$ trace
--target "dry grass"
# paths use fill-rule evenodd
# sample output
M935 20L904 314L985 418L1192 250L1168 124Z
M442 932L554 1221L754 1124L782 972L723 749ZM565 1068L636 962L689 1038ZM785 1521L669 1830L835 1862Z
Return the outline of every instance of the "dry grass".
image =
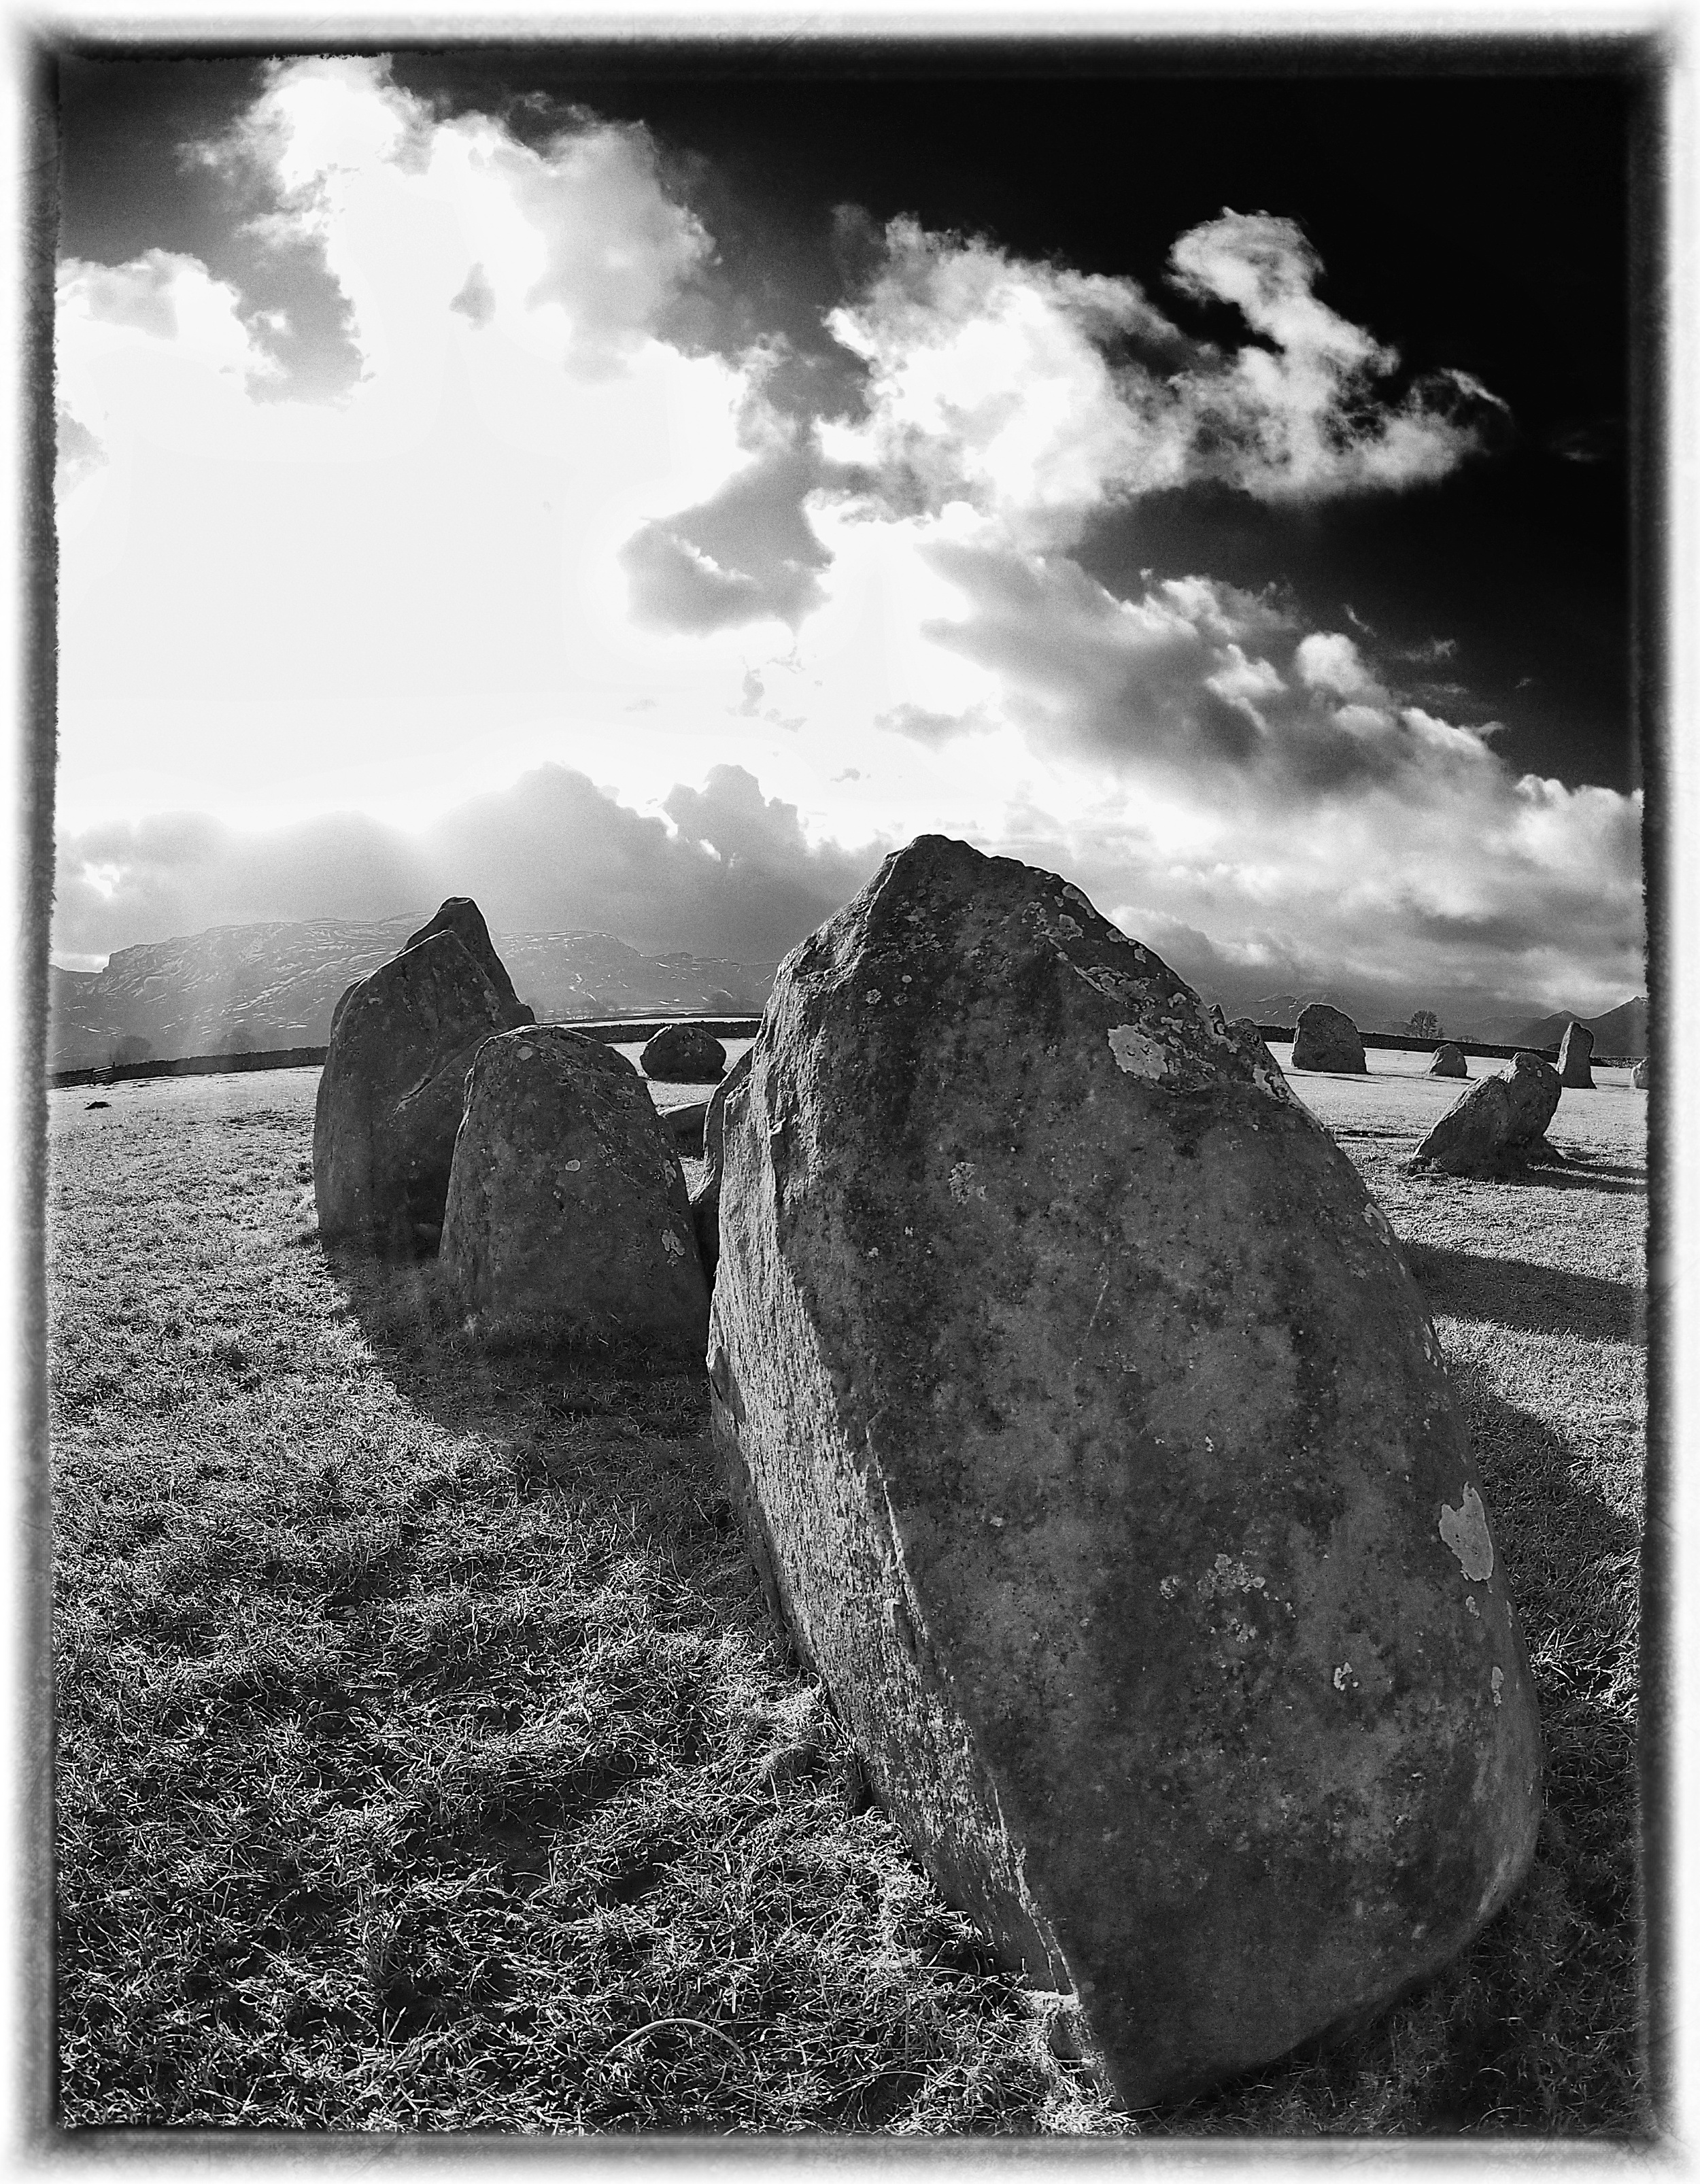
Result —
M332 1263L318 1245L308 1184L312 1072L114 1086L98 1111L80 1089L52 1095L61 2095L68 2124L242 2124L366 2131L1045 2132L1630 2131L1646 2122L1639 2087L1634 1773L1634 1602L1641 1417L1640 1095L1614 1156L1555 1128L1569 1165L1518 1186L1413 1179L1400 1165L1423 1123L1366 1101L1431 1094L1300 1080L1307 1098L1357 1098L1356 1121L1330 1117L1417 1257L1469 1403L1501 1544L1535 1652L1550 1752L1549 1816L1530 1886L1443 1979L1331 2056L1299 2059L1168 2115L1118 2117L1073 2061L1055 2002L996 1972L872 1809L832 1714L768 1631L716 1485L695 1376L655 1379L609 1357L490 1362L463 1350L425 1274Z

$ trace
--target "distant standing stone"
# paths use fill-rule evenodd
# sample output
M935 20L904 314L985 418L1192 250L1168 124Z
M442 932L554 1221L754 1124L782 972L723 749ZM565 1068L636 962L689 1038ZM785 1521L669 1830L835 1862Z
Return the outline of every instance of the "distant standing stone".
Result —
M1466 1057L1462 1048L1455 1043L1447 1042L1436 1048L1427 1072L1431 1075L1457 1078L1468 1078L1469 1072Z
M691 1197L693 1219L701 1261L706 1278L712 1285L718 1258L720 1203L725 1110L727 1097L749 1075L750 1053L747 1050L717 1087L709 1104L704 1126L704 1172Z
M481 1046L468 1078L465 1120L455 1144L439 1257L445 1286L485 1340L604 1342L673 1361L702 1355L708 1301L681 1166L671 1134L635 1068L612 1047L561 1027L546 1025L502 1034Z
M327 1240L347 1240L382 1253L404 1256L434 1248L441 1224L454 1139L461 1117L466 1072L482 1040L531 1019L531 1011L499 989L453 930L442 930L411 945L346 992L339 1001L318 1087L314 1128L314 1182L320 1235Z
M644 1072L650 1078L666 1082L704 1083L718 1081L725 1072L726 1050L719 1040L698 1024L681 1023L666 1026L652 1036L642 1050L640 1059Z
M1357 1027L1348 1015L1326 1003L1313 1003L1301 1011L1297 1019L1291 1057L1293 1067L1315 1072L1364 1073L1368 1071L1364 1050Z
M724 1100L720 1249L709 1333L714 1436L771 1596L830 1691L881 1797L950 1898L979 1920L1003 1962L1079 1995L1090 2037L1129 2106L1179 2097L1384 2004L1457 1953L1518 1886L1536 1841L1540 1744L1527 1661L1457 1404L1423 1300L1390 1228L1348 1160L1250 1039L1056 877L935 837L914 842L783 965L747 1070Z
M1571 1021L1563 1034L1558 1050L1558 1072L1563 1089L1594 1089L1591 1064L1595 1034L1580 1022Z
M1503 1178L1519 1173L1547 1147L1544 1133L1559 1104L1562 1089L1558 1072L1541 1057L1526 1051L1516 1054L1510 1074L1493 1073L1480 1080L1443 1115L1419 1145L1414 1160L1448 1173Z
M1647 1089L1649 1081L1648 1072L1648 1057L1643 1057L1636 1062L1631 1073L1632 1085L1637 1089Z

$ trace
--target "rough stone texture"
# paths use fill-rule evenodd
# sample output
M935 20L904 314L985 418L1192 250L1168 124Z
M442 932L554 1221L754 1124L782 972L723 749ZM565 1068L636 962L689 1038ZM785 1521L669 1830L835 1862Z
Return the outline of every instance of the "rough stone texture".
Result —
M1049 1988L1074 1988L1121 2095L1136 2106L1187 2093L1373 2009L1453 1956L1515 1888L1532 1853L1538 1815L1539 1736L1526 1659L1462 1423L1423 1301L1383 1214L1267 1054L1056 878L923 837L783 964L748 1069L724 1100L720 1245L708 1340L715 1436L772 1599L835 1697L878 1792L950 1898L978 1919L1002 1957Z
M1359 1030L1350 1017L1329 1005L1318 1002L1309 1005L1298 1015L1292 1050L1292 1067L1318 1072L1363 1073L1368 1068Z
M1516 1054L1510 1074L1496 1072L1480 1080L1442 1116L1418 1147L1414 1160L1450 1173L1489 1177L1515 1175L1532 1160L1552 1155L1543 1134L1558 1106L1563 1089L1558 1072L1541 1058L1526 1051Z
M484 1339L607 1343L671 1360L702 1355L708 1295L694 1241L683 1173L671 1134L633 1065L610 1046L557 1026L510 1032L481 1046L467 1082L465 1119L455 1145L439 1258L446 1286Z
M1647 1089L1649 1084L1648 1066L1648 1057L1643 1057L1636 1063L1631 1073L1632 1084L1637 1089Z
M314 1134L314 1181L320 1234L328 1240L345 1240L387 1254L404 1255L435 1247L443 1217L455 1134L461 1117L466 1072L481 1042L530 1017L499 990L454 932L444 930L409 948L348 989L338 1004L317 1094Z
M1571 1021L1563 1035L1558 1050L1558 1072L1563 1087L1571 1089L1594 1089L1591 1064L1594 1044L1594 1034L1579 1022Z
M639 1056L644 1072L651 1078L667 1082L707 1083L721 1079L726 1069L726 1052L722 1042L699 1025L683 1023L666 1026L649 1039Z
M403 953L442 932L452 932L482 969L512 1013L511 1021L516 1024L527 1024L536 1021L532 1009L520 1001L508 972L491 940L487 924L475 901L470 898L450 898L444 900L432 917L405 941Z
M1457 1078L1469 1078L1467 1060L1462 1048L1454 1043L1444 1043L1435 1050L1427 1074Z
M683 1152L696 1147L699 1157L706 1120L707 1103L699 1101L658 1111L675 1144Z
M733 1090L749 1076L750 1055L747 1050L718 1086L709 1104L703 1134L704 1173L691 1195L693 1221L701 1262L711 1286L714 1280L719 1251L719 1217L726 1103Z

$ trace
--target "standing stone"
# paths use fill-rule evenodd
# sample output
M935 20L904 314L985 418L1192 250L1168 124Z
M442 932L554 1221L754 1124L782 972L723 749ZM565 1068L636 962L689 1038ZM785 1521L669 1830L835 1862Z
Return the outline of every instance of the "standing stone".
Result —
M1558 1072L1563 1087L1569 1089L1594 1089L1591 1064L1595 1034L1580 1022L1573 1020L1566 1028L1558 1049Z
M1298 1016L1292 1050L1293 1067L1317 1072L1366 1073L1367 1065L1362 1039L1355 1022L1348 1015L1326 1003L1311 1003Z
M668 1082L708 1083L718 1081L725 1072L726 1055L722 1044L702 1027L691 1022L666 1025L651 1037L641 1051L640 1061L644 1073L652 1079Z
M1466 1057L1462 1048L1455 1043L1442 1043L1435 1050L1427 1073L1436 1076L1457 1078L1468 1078L1469 1072Z
M446 1288L485 1340L605 1343L671 1361L702 1354L708 1294L694 1241L683 1176L671 1134L633 1065L610 1046L558 1026L511 1031L481 1046L467 1081L465 1119L455 1145L439 1258Z
M1631 1074L1632 1085L1636 1089L1648 1089L1648 1057L1642 1057L1635 1063Z
M317 1091L314 1133L314 1184L320 1234L327 1240L346 1240L383 1254L404 1255L435 1248L443 1212L454 1139L461 1117L465 1075L483 1039L531 1018L529 1011L502 993L453 931L441 931L410 946L348 990L338 1003Z
M718 1260L719 1241L719 1216L726 1101L733 1089L748 1078L750 1053L747 1050L718 1085L710 1102L704 1126L704 1171L691 1198L694 1225L701 1262L707 1279L712 1285Z
M508 972L493 944L485 920L471 898L450 898L444 900L432 917L405 941L404 953L442 932L452 932L488 977L520 1025L536 1021L532 1009L520 1002Z
M1543 1134L1558 1107L1562 1090L1558 1072L1541 1057L1524 1050L1515 1056L1510 1075L1494 1073L1479 1081L1439 1119L1418 1147L1414 1160L1448 1173L1505 1178L1520 1173L1531 1159L1552 1156Z
M714 1433L770 1596L849 1724L874 1787L949 1898L979 1920L1004 1962L1080 1997L1091 2042L1131 2106L1183 2096L1382 2005L1452 1957L1514 1890L1530 1860L1538 1818L1539 1737L1527 1661L1457 1404L1423 1301L1386 1221L1329 1135L1291 1095L1268 1053L1058 878L934 836L914 842L783 964L744 1076L724 1100L720 1249L709 1336Z

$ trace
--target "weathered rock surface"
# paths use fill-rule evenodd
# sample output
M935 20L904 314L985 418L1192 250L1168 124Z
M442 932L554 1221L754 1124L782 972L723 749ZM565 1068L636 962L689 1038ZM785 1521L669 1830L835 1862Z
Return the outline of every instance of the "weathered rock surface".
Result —
M1557 1109L1563 1089L1558 1072L1541 1057L1519 1051L1509 1074L1496 1072L1480 1080L1443 1115L1419 1145L1414 1160L1453 1174L1505 1178L1520 1173L1531 1159L1552 1156L1543 1134Z
M443 1217L454 1139L461 1117L465 1075L482 1041L530 1018L530 1012L500 991L454 931L444 930L411 945L345 992L338 1003L317 1092L314 1134L314 1183L320 1234L328 1240L346 1240L387 1255L434 1249Z
M700 1258L708 1281L712 1284L718 1260L719 1240L719 1216L726 1101L734 1089L748 1078L750 1056L747 1050L718 1085L708 1106L703 1132L704 1172L691 1195L693 1222Z
M1526 1658L1461 1420L1423 1301L1384 1216L1267 1054L1057 878L923 837L784 962L745 1073L723 1101L719 1247L709 1340L715 1436L772 1598L850 1725L873 1785L946 1893L1042 1986L1079 1992L1095 2046L1131 2104L1184 2095L1379 2006L1452 1956L1515 1888L1533 1852L1540 1743Z
M695 1246L683 1176L671 1134L633 1065L611 1047L558 1026L509 1032L481 1045L467 1080L465 1118L455 1144L439 1257L445 1286L486 1340L605 1343L672 1360L702 1354L708 1292Z
M1441 1045L1435 1050L1427 1074L1458 1078L1468 1078L1469 1072L1466 1056L1459 1045L1448 1042Z
M694 1151L700 1157L706 1118L707 1103L698 1101L658 1110L676 1145L683 1154Z
M718 1081L725 1072L727 1052L720 1041L698 1024L681 1023L664 1027L649 1039L641 1051L640 1060L644 1073L651 1078L667 1082L705 1083Z
M1635 1064L1631 1075L1632 1084L1637 1089L1647 1089L1649 1084L1648 1058L1643 1057Z
M1560 1040L1558 1060L1558 1072L1563 1087L1573 1089L1594 1089L1591 1064L1594 1044L1594 1034L1579 1022L1571 1021Z
M1348 1015L1326 1003L1311 1003L1298 1016L1291 1055L1293 1067L1317 1072L1364 1073L1368 1069L1362 1039L1357 1026Z
M450 898L444 900L432 917L405 940L404 953L442 932L452 933L481 967L513 1014L516 1025L534 1022L534 1011L520 1000L508 972L493 944L485 920L471 898Z

